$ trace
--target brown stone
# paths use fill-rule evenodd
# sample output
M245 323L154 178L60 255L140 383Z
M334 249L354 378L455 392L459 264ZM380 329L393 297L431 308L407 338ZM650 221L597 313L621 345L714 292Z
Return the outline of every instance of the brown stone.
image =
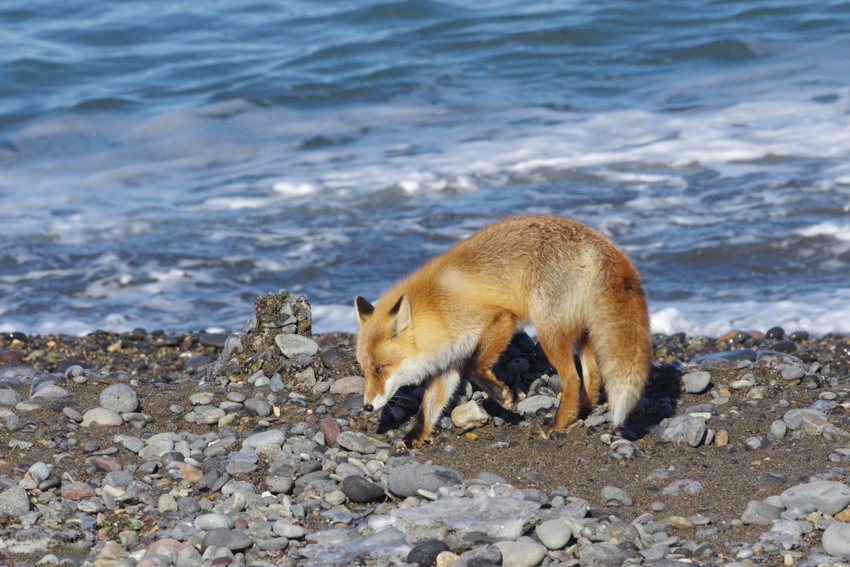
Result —
M138 499L143 503L150 506L158 506L158 499L151 495L149 492L143 491L138 494Z
M0 351L0 364L4 364L14 362L18 362L22 361L26 357L22 351L15 349L11 349L13 350Z
M850 521L850 507L848 507L843 510L835 515L834 518L838 520L847 522Z
M720 429L722 430L717 431L715 435L714 441L715 445L719 446L723 446L728 444L728 431L724 429Z
M123 466L119 460L113 457L107 456L96 456L90 460L107 472L121 471L123 470Z
M82 499L96 496L96 493L93 487L84 482L78 481L63 485L60 490L62 497L72 500L80 500Z
M98 556L99 559L121 559L123 556L123 551L121 547L117 542L113 541L107 541L104 546L102 550Z
M353 393L362 393L365 389L365 377L361 376L347 376L336 381L330 388L330 393L336 395L347 395Z
M180 475L182 479L192 484L196 483L203 477L203 472L199 469L191 464L185 463L180 468Z
M320 424L320 428L324 435L326 444L329 447L335 447L337 437L341 432L341 427L335 418L329 417L323 419Z
M159 549L164 547L172 550L176 553L178 553L189 546L185 543L172 538L163 538L153 543L148 549L145 555L157 554Z
M729 341L731 340L741 331L736 329L728 332L723 335L717 339L720 342L725 341Z

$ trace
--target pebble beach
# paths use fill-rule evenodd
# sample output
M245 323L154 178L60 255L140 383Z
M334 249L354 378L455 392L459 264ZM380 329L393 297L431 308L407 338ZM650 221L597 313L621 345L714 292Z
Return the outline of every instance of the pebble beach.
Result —
M535 339L519 332L493 371L515 391L514 411L504 410L463 382L433 441L421 449L400 451L397 444L417 410L422 390L402 391L383 412L362 412L363 379L354 357L354 335L342 333L311 335L308 299L282 291L260 297L242 330L233 333L95 332L85 336L2 334L0 349L0 563L8 565L71 565L78 567L435 565L528 567L641 565L650 566L850 565L850 347L845 336L813 337L798 329L734 330L719 338L654 335L655 363L645 395L622 431L611 430L604 402L565 432L544 440L540 428L558 407L558 380Z

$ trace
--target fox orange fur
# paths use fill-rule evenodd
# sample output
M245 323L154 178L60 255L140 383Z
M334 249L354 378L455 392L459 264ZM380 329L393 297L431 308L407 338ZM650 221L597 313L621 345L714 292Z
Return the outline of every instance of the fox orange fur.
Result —
M556 418L544 434L566 427L575 420L581 407L592 407L596 403L601 381L605 386L614 427L620 426L639 399L647 381L650 367L649 319L639 274L627 256L602 234L584 224L568 218L540 215L505 219L488 226L439 255L382 294L376 307L360 296L354 301L358 323L357 358L366 376L364 408L374 410L382 408L400 387L426 382L426 392L414 426L404 439L408 446L417 446L426 441L463 376L507 408L514 399L510 389L495 378L490 369L519 325L535 325L542 348L559 375L562 395ZM574 347L580 357L584 390L574 360Z

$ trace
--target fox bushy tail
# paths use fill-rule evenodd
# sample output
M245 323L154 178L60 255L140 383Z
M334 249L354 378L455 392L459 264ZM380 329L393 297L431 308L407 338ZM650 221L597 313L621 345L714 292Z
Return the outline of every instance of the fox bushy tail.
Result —
M591 340L609 403L609 410L612 415L612 425L616 428L624 423L629 413L639 401L649 377L651 358L651 345L649 339L649 325L644 298L642 292L629 294L615 305L605 310L609 316L596 321L589 326Z

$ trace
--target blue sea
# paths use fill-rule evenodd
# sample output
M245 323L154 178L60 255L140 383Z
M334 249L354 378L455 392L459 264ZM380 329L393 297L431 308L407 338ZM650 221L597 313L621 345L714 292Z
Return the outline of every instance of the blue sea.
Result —
M358 293L374 300L383 288L460 239L497 219L529 212L573 216L605 232L631 256L643 275L656 332L718 335L733 328L764 330L774 325L815 333L850 332L850 1L749 0L662 2L647 0L438 2L347 0L108 2L37 0L0 6L0 331L82 334L97 329L198 330L239 328L252 312L255 296L281 288L306 294L314 307L314 331L355 330L351 301Z

